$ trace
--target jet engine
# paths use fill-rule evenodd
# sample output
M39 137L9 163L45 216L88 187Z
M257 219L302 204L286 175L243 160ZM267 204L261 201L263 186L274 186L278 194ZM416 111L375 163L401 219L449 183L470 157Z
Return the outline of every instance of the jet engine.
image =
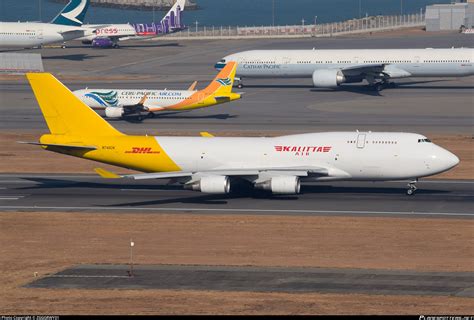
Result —
M346 81L345 77L340 70L336 69L324 69L322 70L315 70L312 77L314 86L324 88L334 88L338 86Z
M230 179L226 176L205 176L200 178L200 180L187 184L184 187L191 190L198 191L205 193L214 194L226 194L230 192Z
M255 188L258 189L266 190L270 191L274 194L298 194L300 191L300 181L299 177L293 176L278 176L276 177L272 177L271 179L264 182L255 184Z
M124 109L121 107L106 107L105 110L105 114L107 118L119 118L123 116L124 114Z

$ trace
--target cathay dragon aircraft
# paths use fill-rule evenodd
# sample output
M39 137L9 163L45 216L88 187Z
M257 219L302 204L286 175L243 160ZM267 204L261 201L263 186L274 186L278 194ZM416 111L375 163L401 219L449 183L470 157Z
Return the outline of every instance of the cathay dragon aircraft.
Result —
M92 44L92 46L102 48L107 48L111 47L115 48L119 48L119 41L122 41L130 39L141 39L150 38L165 34L172 33L183 30L185 27L182 21L182 13L185 7L185 0L177 0L176 2L162 19L159 23L154 23L148 24L144 23L128 24L94 25L85 25L83 26L97 31L93 34L86 37L80 38L83 44Z
M359 83L365 81L377 91L394 84L390 80L413 77L458 77L474 75L474 49L470 48L435 49L424 49L334 50L260 50L246 51L226 56L214 65L218 69L223 68L228 61L235 61L239 64L236 75L236 81L240 89L243 85L243 78L312 78L314 87L325 88L335 88L344 83Z
M95 33L95 29L82 27L83 22L91 0L71 0L64 8L50 23L32 22L0 22L0 47L16 47L27 48L38 47L47 44L63 42L85 36L91 35Z
M153 116L155 112L168 111L182 111L208 107L227 102L240 99L242 94L232 92L235 73L237 65L233 62L226 65L209 85L202 90L195 90L197 82L195 82L186 90L147 90L125 89L84 89L74 91L74 94L83 102L93 109L98 110L105 110L105 115L109 118L120 118L130 116L137 116L142 118L142 113L146 113L149 116Z
M374 132L333 132L301 134L268 138L262 137L214 137L209 134L198 137L175 137L131 136L119 132L80 100L51 74L30 72L27 76L50 132L41 136L38 142L27 142L51 151L140 171L145 173L120 176L97 167L96 172L105 178L154 179L169 179L183 184L185 188L207 193L228 194L238 180L246 180L256 188L270 191L274 194L296 194L300 192L300 183L308 181L362 180L367 181L402 180L411 179L407 194L412 195L416 189L415 183L418 178L433 175L449 170L458 164L459 160L454 154L438 146L422 135L414 133Z

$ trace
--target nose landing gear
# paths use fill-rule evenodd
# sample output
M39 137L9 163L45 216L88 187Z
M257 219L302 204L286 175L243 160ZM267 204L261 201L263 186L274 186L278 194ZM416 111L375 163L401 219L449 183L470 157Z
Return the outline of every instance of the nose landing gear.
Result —
M410 196L415 194L415 192L417 189L416 185L417 181L418 180L413 180L415 181L410 181L407 186L408 186L408 188L406 192L407 195Z

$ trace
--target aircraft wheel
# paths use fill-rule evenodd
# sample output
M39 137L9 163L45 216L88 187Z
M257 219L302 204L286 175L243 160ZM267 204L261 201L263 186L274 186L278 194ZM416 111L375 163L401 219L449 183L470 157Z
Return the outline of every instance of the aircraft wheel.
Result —
M238 89L242 89L243 88L243 84L239 83L237 86Z
M415 190L411 189L409 189L406 191L406 195L411 196L415 194Z
M154 118L155 116L156 115L152 112L149 112L148 115L149 118Z

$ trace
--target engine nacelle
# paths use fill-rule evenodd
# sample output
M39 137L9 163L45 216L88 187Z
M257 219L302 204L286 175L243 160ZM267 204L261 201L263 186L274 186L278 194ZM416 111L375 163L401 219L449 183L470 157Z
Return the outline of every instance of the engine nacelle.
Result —
M204 176L198 181L185 185L185 189L190 189L195 191L199 191L204 193L215 194L226 194L230 192L230 179L226 176Z
M293 176L278 176L276 177L272 177L271 179L264 182L255 184L255 188L258 189L266 190L270 191L274 194L298 194L300 191L300 181L299 177Z
M313 81L313 85L316 87L327 88L334 88L345 82L346 80L344 76L340 70L336 69L323 69L321 70L315 70L312 77Z
M105 114L107 118L118 118L122 117L124 113L124 109L121 107L106 107L105 110Z

